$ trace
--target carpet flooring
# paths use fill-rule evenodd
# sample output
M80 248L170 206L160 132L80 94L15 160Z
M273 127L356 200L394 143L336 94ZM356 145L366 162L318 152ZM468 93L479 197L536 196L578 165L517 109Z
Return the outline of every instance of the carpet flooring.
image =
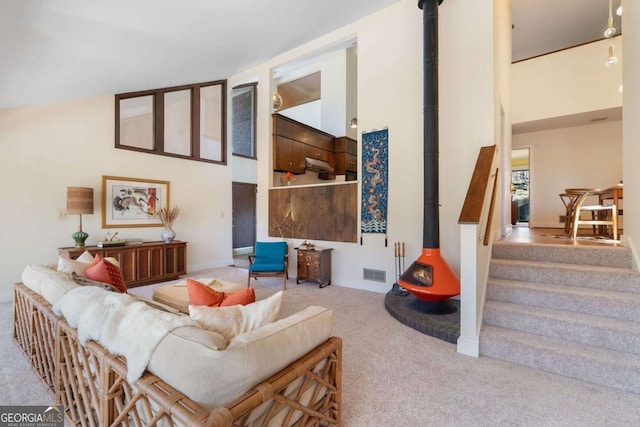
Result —
M640 395L620 391L485 357L475 358L458 354L455 345L426 335L400 323L384 309L385 295L333 285L320 289L313 283L295 284L295 279L289 279L283 302L282 315L286 316L310 305L322 305L334 310L334 334L343 338L343 423L345 427L398 426L617 426L637 426L640 419ZM12 303L2 303L0 307L0 404L48 404L53 401L31 371L29 365L12 340ZM191 275L195 277L216 277L241 283L246 283L246 269L224 267ZM280 291L281 279L261 278L252 282L259 299ZM131 293L150 296L154 285L131 289Z

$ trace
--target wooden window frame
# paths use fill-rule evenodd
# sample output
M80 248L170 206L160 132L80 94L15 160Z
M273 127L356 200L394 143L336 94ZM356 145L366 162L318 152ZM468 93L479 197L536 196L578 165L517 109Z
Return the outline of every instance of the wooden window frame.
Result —
M227 111L227 80L218 80L208 82L141 91L124 93L115 95L115 148L179 158L223 165L227 165L227 134L226 129ZM164 149L164 94L184 90L189 90L191 94L191 120L190 124L191 128L190 155L185 155L167 152ZM153 148L149 149L120 144L120 100L144 96L153 96ZM220 116L221 124L221 150L220 154L221 160L214 160L200 157L200 92L202 88L216 85L220 86L221 94Z

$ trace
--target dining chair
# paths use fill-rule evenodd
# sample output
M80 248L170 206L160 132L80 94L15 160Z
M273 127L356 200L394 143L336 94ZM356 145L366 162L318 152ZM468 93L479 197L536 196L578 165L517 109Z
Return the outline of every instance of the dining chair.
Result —
M570 234L573 221L573 215L575 203L580 196L580 193L568 193L560 193L559 195L564 205L566 210L565 215L564 228L565 234Z
M593 196L597 196L600 190L596 189L582 189L581 193L574 202L572 215L573 217L571 235L572 239L576 239L579 226L582 224L591 225L594 227L594 233L601 228L596 226L602 226L611 227L611 235L614 240L618 240L617 229L617 208L615 204L603 205L599 204L593 205L586 205L584 204L588 197ZM590 214L588 218L582 218L585 212ZM571 194L572 192L568 189L564 191Z
M250 286L250 280L252 277L256 279L259 277L283 277L283 289L286 290L286 282L288 278L288 242L280 241L278 242L256 242L255 247L254 254L248 256L250 264L249 267L247 286Z

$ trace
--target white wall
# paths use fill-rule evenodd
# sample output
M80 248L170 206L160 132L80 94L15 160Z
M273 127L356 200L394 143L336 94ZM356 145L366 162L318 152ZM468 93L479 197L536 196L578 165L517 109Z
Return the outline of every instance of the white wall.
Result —
M616 184L622 179L622 121L614 121L552 130L513 135L513 148L530 148L530 227L561 228L565 225L559 222L559 215L565 215L565 209L558 194L566 188L607 188Z
M494 2L494 10L495 22L494 26L495 76L495 86L494 127L496 134L496 138L499 142L497 154L499 161L501 184L496 196L502 201L498 204L503 206L502 215L496 218L493 229L499 230L502 235L506 235L511 228L511 212L510 208L511 196L510 188L511 180L511 147L512 143L511 136L512 109L511 100L511 72L512 52L511 33L512 29L511 0L500 0Z
M10 299L11 283L18 281L25 266L31 263L57 263L57 247L74 245L70 235L77 229L78 217L72 216L65 220L57 220L57 209L66 207L66 186L85 186L94 188L95 215L83 215L83 229L90 235L87 244L94 244L108 232L118 231L121 238L141 238L151 242L159 240L161 228L135 228L101 229L101 195L102 175L162 180L170 181L170 204L181 207L181 213L174 226L178 239L188 242L188 269L193 271L232 263L231 224L231 170L225 166L128 151L114 148L114 96L106 96L48 105L0 111L0 179L4 185L0 186L0 251L3 255L0 268L0 299Z
M229 79L230 87L250 75L258 76L258 240L268 239L268 188L273 182L272 161L261 154L271 150L271 125L269 99L271 70L298 58L320 53L326 48L357 37L358 55L357 74L358 92L357 96L359 132L389 127L389 198L387 247L383 235L368 234L363 236L363 246L358 243L315 242L320 245L333 247L333 284L387 293L394 280L393 242L406 242L407 265L419 255L422 247L423 186L423 121L422 12L412 0L397 3L381 11ZM445 2L440 8L440 179L441 225L440 230L441 252L456 272L459 265L459 233L458 218L480 146L497 144L493 113L495 109L493 63L485 58L493 58L493 4L468 0L461 2ZM386 270L388 283L382 284L362 280L362 271L364 267ZM291 248L301 241L290 240ZM295 265L290 272L295 277Z
M624 232L630 246L634 249L637 257L640 244L640 170L638 166L640 159L640 114L640 83L638 77L640 73L640 4L633 2L625 2L622 20L625 34L625 42L623 48L623 54L626 59L623 66L624 70L623 149L623 170L625 188L624 193L625 199L624 212L626 220ZM636 267L639 262L636 258Z
M500 143L495 117L497 107L495 75L497 58L494 49L494 2L468 0L464 1L445 1L440 8L440 75L440 156L441 246L443 254L455 271L459 268L460 229L458 219L480 148Z
M513 123L518 123L622 106L622 96L617 89L622 82L623 59L621 52L623 36L614 37L614 45L619 64L609 68L603 63L608 53L608 41L600 41L513 64L511 72L512 76L511 94ZM625 40L628 28L625 27Z
M183 211L175 226L178 238L189 241L189 269L226 263L231 258L231 179L241 176L227 167L113 149L113 98L107 97L63 104L0 112L0 140L3 181L21 184L18 190L5 184L2 190L1 247L3 254L10 254L0 270L3 289L16 280L27 263L43 263L56 261L56 247L69 244L76 222L55 220L55 208L63 206L66 185L92 185L99 192L101 174L170 180L172 199ZM423 188L422 91L422 13L414 0L403 0L383 10L228 79L228 88L247 81L258 81L257 124L258 239L268 239L268 189L273 181L271 143L271 73L273 68L307 55L319 53L327 47L358 38L358 108L359 132L389 127L389 205L387 247L383 235L364 235L363 244L316 242L333 248L333 284L387 292L394 279L393 241L406 242L407 265L419 255L422 247ZM445 1L440 8L440 245L442 254L456 273L460 263L460 233L457 221L480 146L499 143L494 116L496 109L494 71L494 38L494 2L470 0ZM363 267L387 270L387 283L381 284L362 280ZM85 227L92 240L101 234L99 215L86 216ZM126 236L155 239L161 229L122 230ZM233 169L240 163L232 160Z
M348 57L346 48L338 51L330 52L322 56L321 61L321 125L317 128L335 136L346 136L347 119L347 65Z

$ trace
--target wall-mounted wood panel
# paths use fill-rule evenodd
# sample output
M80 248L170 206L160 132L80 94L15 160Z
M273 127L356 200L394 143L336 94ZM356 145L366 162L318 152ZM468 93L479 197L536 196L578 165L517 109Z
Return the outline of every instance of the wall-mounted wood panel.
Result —
M357 194L358 188L357 183L307 187L283 187L269 190L269 237L294 238L356 243L357 239L358 216Z

